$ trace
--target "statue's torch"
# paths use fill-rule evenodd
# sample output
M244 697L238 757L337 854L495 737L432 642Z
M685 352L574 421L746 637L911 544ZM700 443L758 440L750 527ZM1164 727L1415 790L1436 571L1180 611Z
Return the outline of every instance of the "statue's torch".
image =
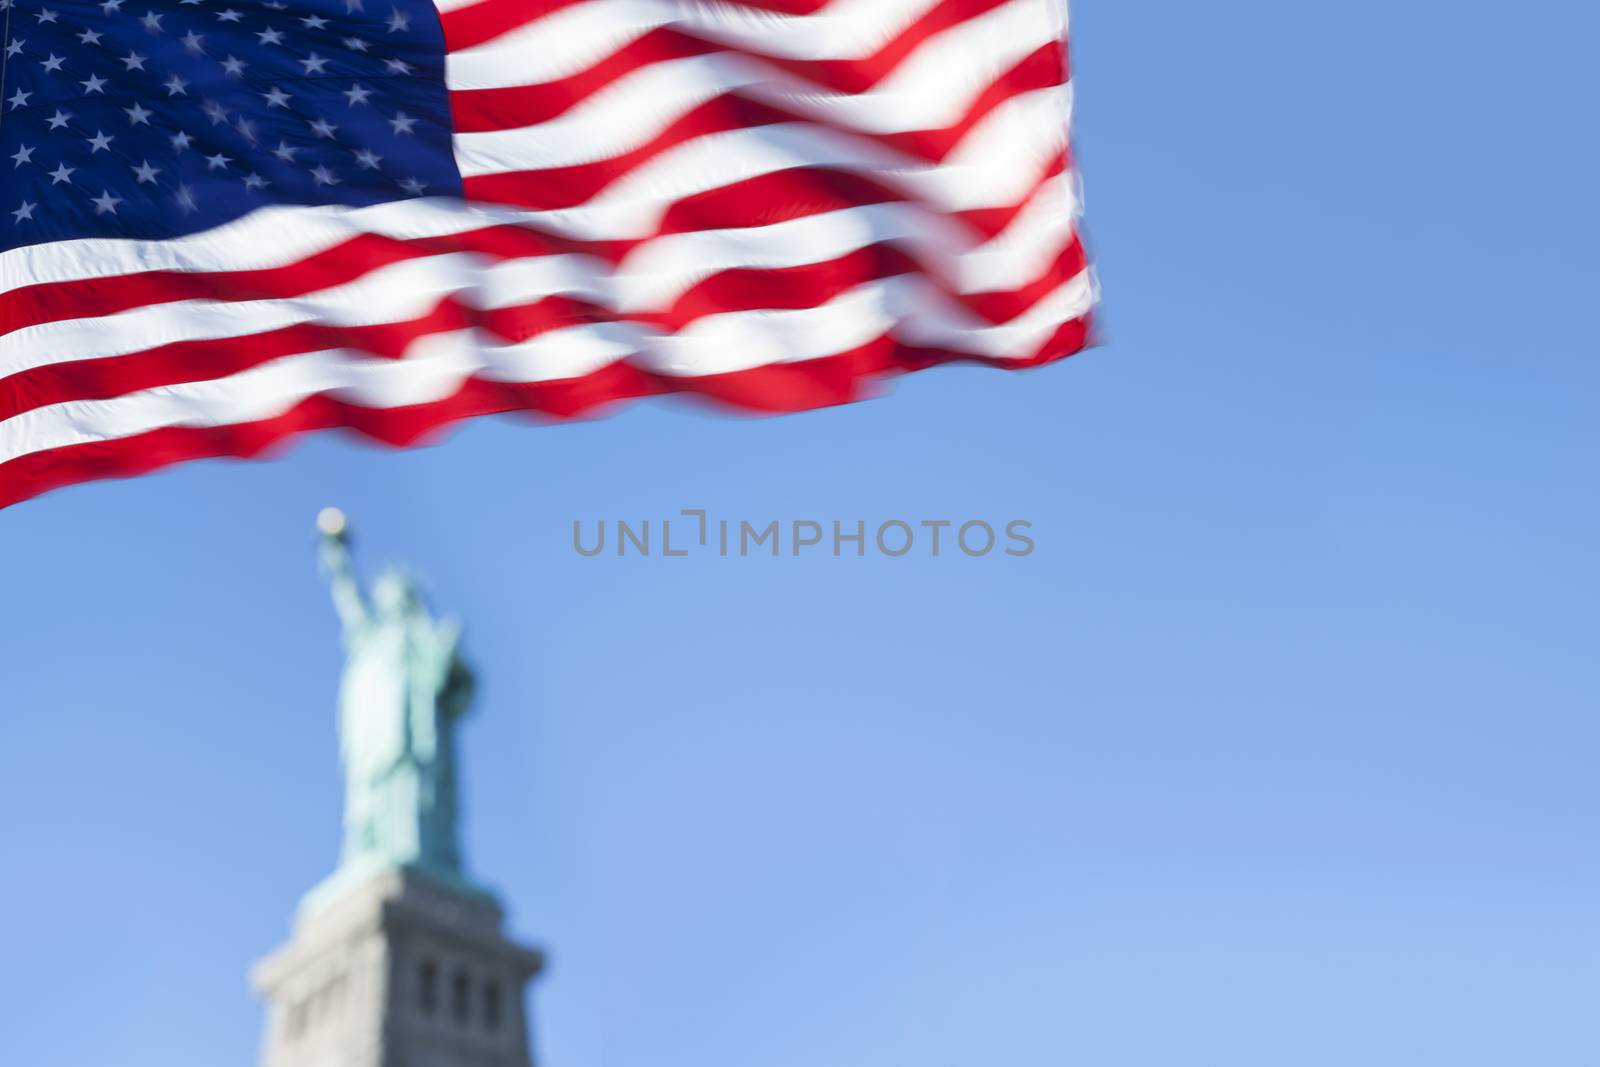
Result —
M343 511L336 507L326 507L319 512L316 520L318 528L327 538L343 541L348 537L348 521Z

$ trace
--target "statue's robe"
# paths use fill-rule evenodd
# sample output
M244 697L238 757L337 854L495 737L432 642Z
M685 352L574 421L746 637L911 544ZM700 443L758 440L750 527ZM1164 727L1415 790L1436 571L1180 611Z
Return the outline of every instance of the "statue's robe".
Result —
M436 622L419 608L393 616L370 615L348 635L347 662L341 689L341 741L346 780L345 861L352 864L369 858L388 863L415 863L447 874L459 871L460 859L455 834L455 783L452 721L465 711L472 679L458 655L459 630L452 622Z

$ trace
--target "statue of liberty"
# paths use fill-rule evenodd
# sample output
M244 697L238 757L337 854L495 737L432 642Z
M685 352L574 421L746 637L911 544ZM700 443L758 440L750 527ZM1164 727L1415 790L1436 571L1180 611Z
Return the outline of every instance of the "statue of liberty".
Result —
M338 868L301 898L291 940L257 964L252 981L269 1003L262 1067L531 1067L524 988L542 966L542 954L507 935L503 906L492 892L465 879L458 837L456 727L472 701L474 678L460 657L460 626L431 615L412 577L391 569L366 589L356 576L345 517L331 507L318 515L320 561L342 626L345 659L338 704L338 732L345 790L341 859Z
M468 710L475 682L459 653L460 627L453 621L435 619L428 610L413 579L400 570L388 570L372 585L370 601L356 578L348 544L348 529L343 513L329 507L318 516L321 561L343 629L346 658L339 699L338 731L345 782L345 807L339 880L386 868L413 867L458 883L463 877L457 826L455 724Z

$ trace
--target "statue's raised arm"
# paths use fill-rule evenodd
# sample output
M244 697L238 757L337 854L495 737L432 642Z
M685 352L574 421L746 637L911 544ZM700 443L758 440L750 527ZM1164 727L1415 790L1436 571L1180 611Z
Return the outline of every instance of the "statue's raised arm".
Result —
M322 535L319 553L322 567L329 581L334 605L347 635L359 628L368 621L369 614L365 598L355 575L353 563L348 547L348 524L342 512L335 508L326 508L318 515L318 526Z

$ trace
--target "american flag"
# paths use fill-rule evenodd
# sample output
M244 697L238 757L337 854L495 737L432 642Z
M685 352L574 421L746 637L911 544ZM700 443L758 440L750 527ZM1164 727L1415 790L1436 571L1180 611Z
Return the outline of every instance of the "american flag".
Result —
M1068 356L1085 346L1096 290L1078 235L1079 200L1068 135L1071 102L1063 0L67 0L4 0L0 120L0 507L79 480L134 474L193 457L254 454L295 432L341 426L402 446L458 418L520 409L566 418L641 396L684 391L753 410L788 411L853 400L886 375L959 359L1022 368Z

